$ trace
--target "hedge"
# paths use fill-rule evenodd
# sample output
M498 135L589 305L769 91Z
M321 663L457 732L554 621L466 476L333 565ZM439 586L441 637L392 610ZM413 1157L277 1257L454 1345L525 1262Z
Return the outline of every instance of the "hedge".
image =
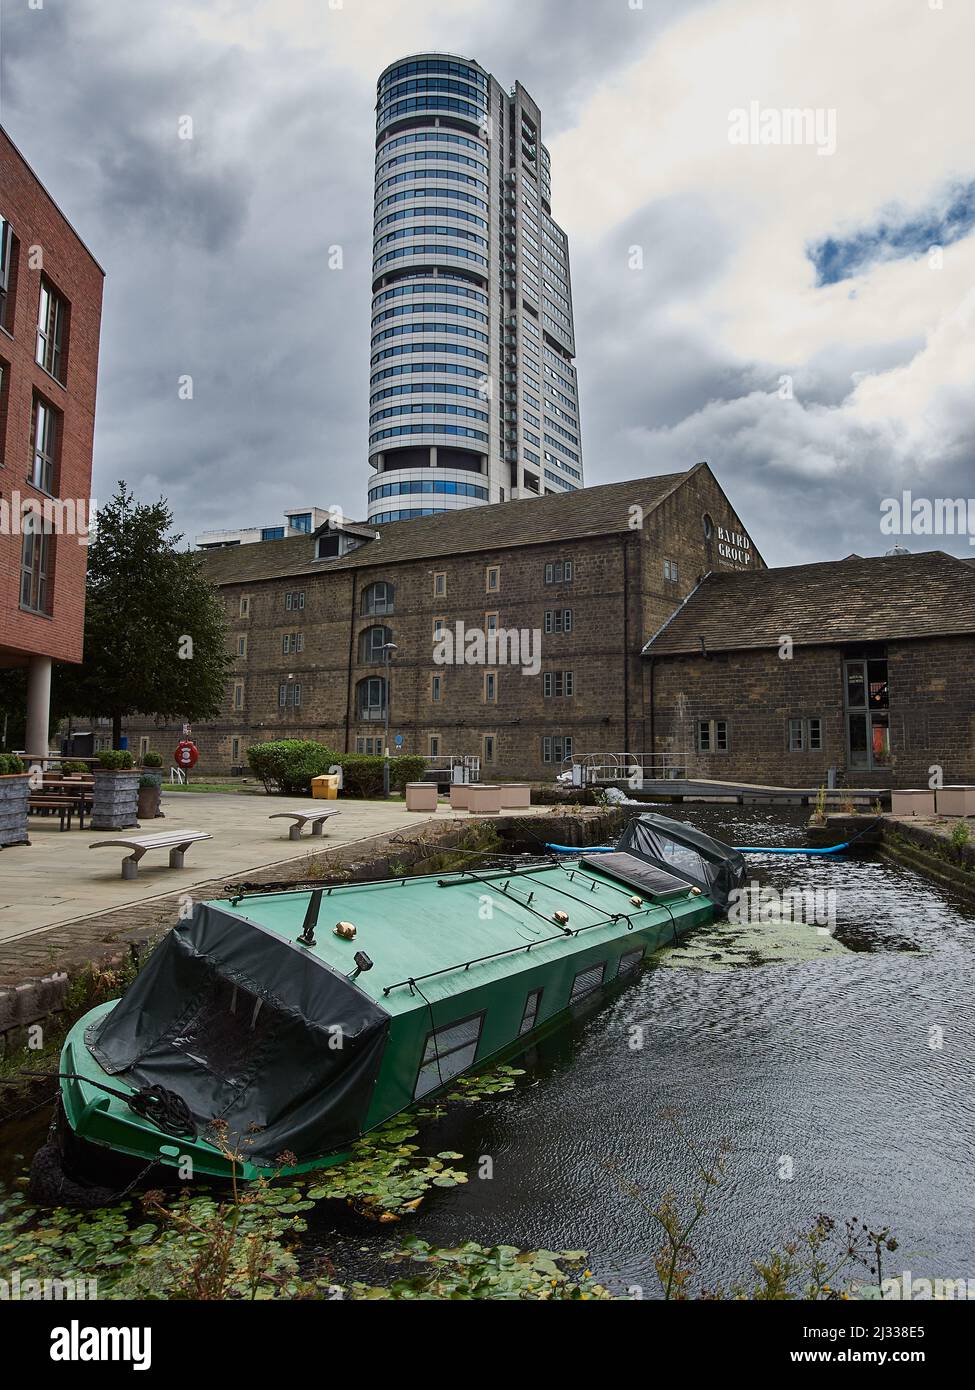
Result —
M379 756L340 753L314 741L296 740L280 740L255 745L247 750L248 765L268 791L289 795L303 795L311 793L311 778L328 773L330 766L342 767L344 795L359 798L381 797L383 786L383 758ZM390 782L393 789L402 791L407 781L421 780L427 765L425 757L404 755L390 758Z
M247 750L247 761L252 771L262 782L267 792L278 791L282 794L297 795L310 793L310 778L328 773L328 768L337 762L339 755L324 745L313 741L292 739L266 742L254 745Z
M381 797L383 789L383 768L384 758L380 756L359 754L342 754L335 759L343 768L343 790L346 795L360 798ZM403 792L406 782L422 780L428 761L421 756L401 755L389 759L391 789Z

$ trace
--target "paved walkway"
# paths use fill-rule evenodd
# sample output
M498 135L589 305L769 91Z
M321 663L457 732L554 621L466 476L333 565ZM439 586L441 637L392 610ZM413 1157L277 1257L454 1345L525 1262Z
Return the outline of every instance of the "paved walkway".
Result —
M126 832L78 831L60 832L56 817L31 817L31 844L0 851L0 944L82 918L177 892L191 892L197 885L275 865L408 827L412 832L434 820L457 816L442 799L436 818L406 811L404 802L342 800L336 804L342 813L327 820L323 839L311 838L307 829L298 843L287 838L290 821L267 819L272 813L309 805L309 798L235 794L174 792L163 795L165 818L146 823L128 834L150 834L179 829L208 830L214 838L189 847L183 871L168 869L168 851L158 850L145 855L136 880L121 880L122 849L89 849L92 841L126 837ZM543 814L551 808L541 807L517 814Z

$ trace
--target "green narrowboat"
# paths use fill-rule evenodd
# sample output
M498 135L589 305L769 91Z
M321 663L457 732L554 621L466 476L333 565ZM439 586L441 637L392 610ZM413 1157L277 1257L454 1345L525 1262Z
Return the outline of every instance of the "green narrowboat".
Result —
M692 829L658 816L642 816L628 827L615 851L519 867L333 886L201 902L167 935L123 997L92 1010L72 1028L62 1052L57 1147L65 1173L104 1183L115 1158L216 1178L298 1173L342 1161L358 1138L422 1098L432 1097L456 1077L507 1055L606 985L633 977L648 954L720 913L745 871L741 855ZM52 1142L39 1169L49 1172Z

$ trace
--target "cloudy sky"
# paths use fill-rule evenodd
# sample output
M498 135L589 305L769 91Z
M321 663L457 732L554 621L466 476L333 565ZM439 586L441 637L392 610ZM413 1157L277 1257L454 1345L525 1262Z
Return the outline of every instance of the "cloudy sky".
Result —
M2 121L107 271L93 492L106 498L121 476L143 497L168 496L181 529L278 522L285 508L311 503L365 513L374 84L381 67L405 53L434 48L475 57L507 87L519 78L539 103L553 166L553 213L570 235L587 482L596 483L681 469L707 458L771 563L881 553L894 542L880 531L881 500L909 488L916 497L975 497L975 85L975 6L966 0L309 0L2 0ZM819 111L819 144L733 143L731 112L775 113L788 107ZM967 539L906 537L911 549L936 545L975 558ZM181 376L193 377L193 401L178 398ZM343 269L327 268L331 246L343 247ZM182 117L192 117L193 139L179 139Z

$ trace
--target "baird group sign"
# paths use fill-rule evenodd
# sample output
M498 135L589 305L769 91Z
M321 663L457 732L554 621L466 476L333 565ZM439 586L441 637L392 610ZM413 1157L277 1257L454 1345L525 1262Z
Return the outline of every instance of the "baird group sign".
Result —
M734 564L745 566L750 565L752 558L752 547L750 539L746 534L728 530L718 525L716 529L718 555L724 559Z

